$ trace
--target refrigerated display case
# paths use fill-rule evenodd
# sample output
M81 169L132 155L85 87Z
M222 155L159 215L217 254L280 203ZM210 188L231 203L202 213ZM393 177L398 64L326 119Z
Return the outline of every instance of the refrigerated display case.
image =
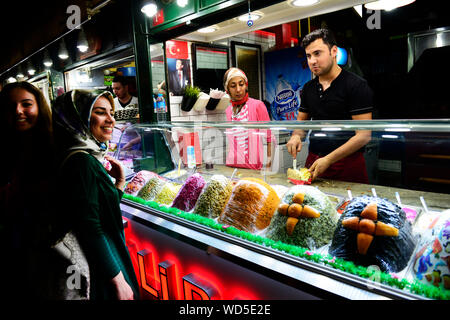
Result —
M357 130L370 130L373 138L364 152L366 161L377 165L367 166L374 178L384 169L378 163L380 153L372 151L396 139L400 145L420 145L424 143L436 143L443 146L439 151L440 155L450 155L450 148L444 146L450 135L450 120L398 121L373 120L369 121L298 121L237 123L233 122L174 122L132 125L122 133L122 140L130 133L141 138L134 149L124 150L119 146L114 155L125 167L127 183L121 203L126 239L144 298L155 299L310 299L336 298L357 299L449 299L449 224L450 194L441 187L417 190L404 179L416 167L408 165L409 159L400 154L398 159L390 159L401 162L401 175L382 180L374 179L367 184L318 178L314 181L289 179L286 168L282 164L286 151L286 139L294 129L303 129L306 133L303 143L307 149L307 140L316 135L324 139L336 140ZM237 131L259 135L263 148L267 147L265 136L271 135L272 158L270 167L266 167L268 160L265 155L262 170L253 170L225 165L231 139ZM312 212L314 217L290 214L294 204ZM296 173L305 167L304 156L298 155ZM436 136L439 141L423 141L423 134ZM374 216L367 215L369 205L378 205ZM352 229L347 222L356 217L358 228ZM376 230L363 229L363 223L371 224ZM445 157L432 158L442 166ZM441 182L449 178L443 170ZM383 227L394 232L382 233Z

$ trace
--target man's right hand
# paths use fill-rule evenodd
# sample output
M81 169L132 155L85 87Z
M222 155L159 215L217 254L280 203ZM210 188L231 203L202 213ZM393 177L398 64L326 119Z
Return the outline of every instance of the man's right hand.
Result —
M292 155L293 158L296 158L297 154L297 153L301 151L302 147L301 137L299 135L295 134L293 134L290 139L286 144L288 152Z

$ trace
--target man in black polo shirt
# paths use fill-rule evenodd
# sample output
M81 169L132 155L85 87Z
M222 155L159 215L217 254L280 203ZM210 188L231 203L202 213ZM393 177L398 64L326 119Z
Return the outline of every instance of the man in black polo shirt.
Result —
M358 76L341 68L337 63L336 58L338 49L334 38L328 29L318 29L305 36L301 43L305 49L310 70L316 77L305 84L301 94L301 104L298 115L297 120L372 120L373 94L366 81ZM356 130L355 132L343 131L311 132L309 152L305 165L312 174L312 179L319 177L364 183L368 183L368 177L363 152L364 146L371 140L371 132L366 130ZM295 158L302 147L301 139L304 135L303 130L295 130L287 144L288 152Z

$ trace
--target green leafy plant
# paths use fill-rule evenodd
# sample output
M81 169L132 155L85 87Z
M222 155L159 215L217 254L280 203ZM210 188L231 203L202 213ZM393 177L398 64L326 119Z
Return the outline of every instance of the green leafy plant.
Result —
M181 110L187 112L191 111L191 110L198 98L201 92L200 88L199 88L195 86L187 85L184 90L183 96L181 104Z
M184 92L183 96L187 98L191 97L193 98L197 98L199 95L201 91L199 87L188 85L187 85L184 90Z

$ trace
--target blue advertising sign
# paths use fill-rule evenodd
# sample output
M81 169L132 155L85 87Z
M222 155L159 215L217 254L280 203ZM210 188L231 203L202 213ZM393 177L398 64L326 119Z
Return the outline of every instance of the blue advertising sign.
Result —
M302 47L292 47L286 49L270 52L266 52L264 57L265 63L266 91L266 99L270 104L270 111L273 120L296 120L300 103L300 94L304 84L311 79L311 73L307 63L305 51Z

